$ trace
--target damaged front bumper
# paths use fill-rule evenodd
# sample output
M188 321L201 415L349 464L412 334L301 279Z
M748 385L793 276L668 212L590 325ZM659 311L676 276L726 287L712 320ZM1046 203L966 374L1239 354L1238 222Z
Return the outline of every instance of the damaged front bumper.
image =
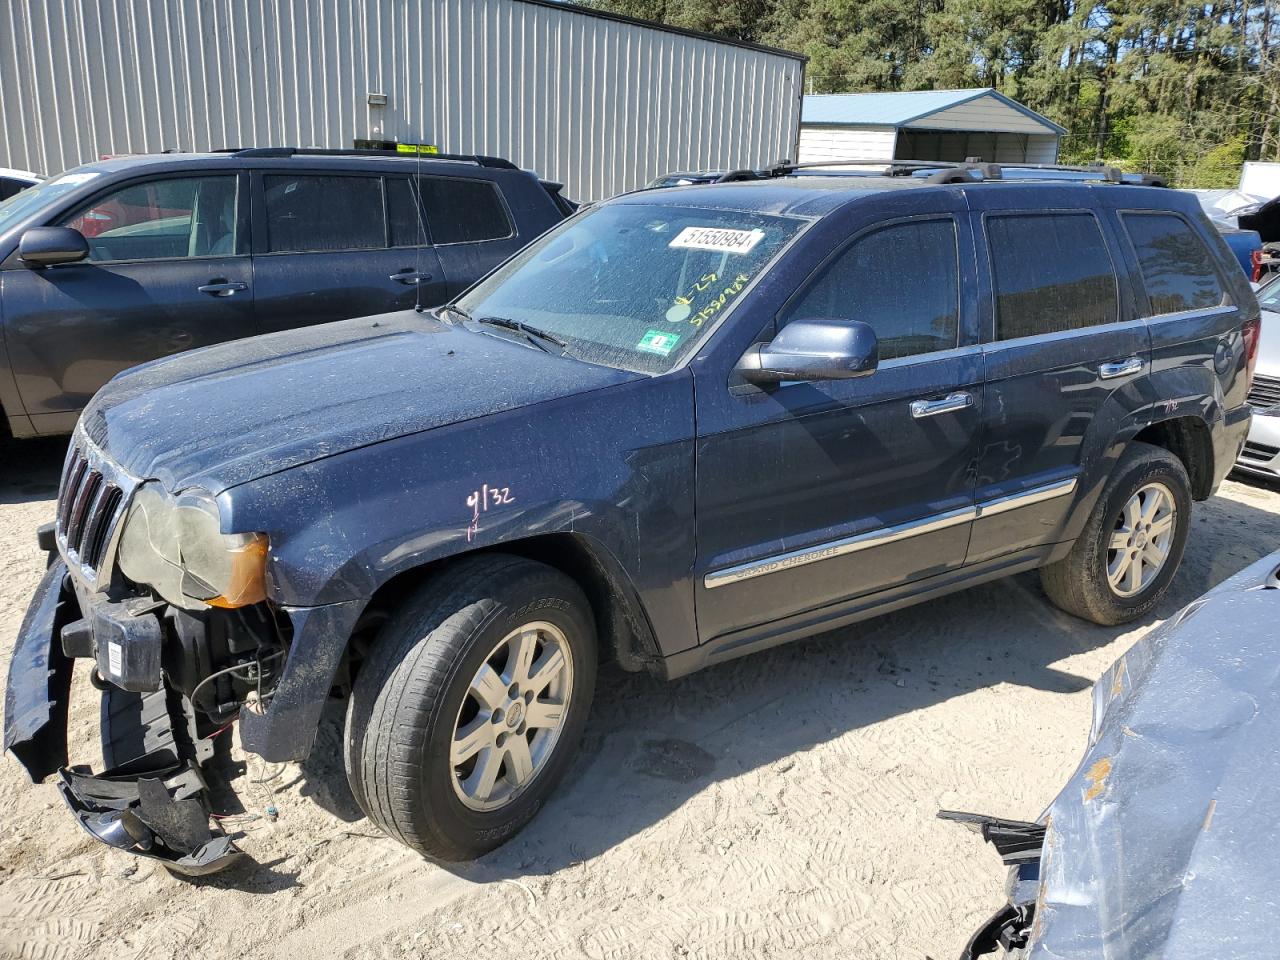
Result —
M64 628L81 621L81 610L61 560L50 564L27 611L16 641L5 694L4 748L19 760L36 783L56 773L58 789L78 823L95 838L121 850L162 862L169 870L190 875L208 874L226 868L243 856L228 836L213 833L209 826L208 787L200 766L212 753L211 745L194 737L194 725L182 698L163 687L151 693L133 692L103 683L102 734L108 769L96 776L85 766L68 767L67 728L73 660L64 650Z

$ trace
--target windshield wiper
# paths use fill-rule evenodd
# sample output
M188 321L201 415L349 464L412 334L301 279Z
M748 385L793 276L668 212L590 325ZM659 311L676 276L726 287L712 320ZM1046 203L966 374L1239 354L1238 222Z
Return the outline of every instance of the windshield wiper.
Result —
M568 347L568 342L551 333L517 320L495 316L474 318L475 322L515 331L522 333L530 343L547 352L564 352ZM557 347L560 351L552 351L551 345Z
M435 312L438 316L445 313L452 313L465 321L472 319L470 313L464 309L452 303L447 303L438 307Z

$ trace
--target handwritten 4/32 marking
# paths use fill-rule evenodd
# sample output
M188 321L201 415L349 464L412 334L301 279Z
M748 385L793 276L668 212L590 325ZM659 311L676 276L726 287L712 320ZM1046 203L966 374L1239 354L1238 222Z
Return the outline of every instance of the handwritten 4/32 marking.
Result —
M479 489L471 492L466 499L466 505L472 509L472 518L467 530L467 539L469 543L478 531L480 515L492 509L515 502L509 487L499 487L485 484Z

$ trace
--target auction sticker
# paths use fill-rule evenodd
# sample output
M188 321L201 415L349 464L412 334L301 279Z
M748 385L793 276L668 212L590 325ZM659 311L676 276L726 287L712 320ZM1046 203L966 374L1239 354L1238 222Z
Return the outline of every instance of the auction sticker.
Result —
M644 335L636 347L638 351L656 354L663 356L669 355L681 339L679 335L661 332L654 330L649 330Z
M705 250L709 251L740 254L750 252L764 237L764 230L740 230L710 227L686 227L670 242L668 247Z

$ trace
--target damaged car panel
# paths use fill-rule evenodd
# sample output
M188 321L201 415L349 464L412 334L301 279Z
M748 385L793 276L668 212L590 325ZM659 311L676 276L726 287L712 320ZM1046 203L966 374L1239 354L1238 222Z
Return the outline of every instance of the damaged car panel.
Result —
M109 768L95 776L84 766L68 767L66 723L70 702L73 658L64 649L64 642L82 633L81 622L68 619L78 606L71 578L62 559L50 564L20 629L11 664L5 704L4 747L20 760L37 783L56 773L58 789L79 825L93 837L113 847L162 862L169 869L192 876L219 871L233 864L241 855L228 835L210 830L210 814L201 764L213 754L210 744L197 738L195 714L170 702L173 698L160 687L158 663L148 710L143 708L143 697L104 683L103 750ZM105 639L103 650L118 640Z
M1159 600L1178 566L1194 501L1208 496L1229 468L1248 424L1249 325L1257 315L1246 284L1225 274L1215 296L1178 319L1143 317L1118 208L1179 209L1191 201L1131 185L1096 193L1084 184L996 184L809 177L637 193L586 210L551 231L453 303L432 313L406 311L272 335L150 363L113 380L91 401L71 441L52 538L63 570L32 603L33 639L11 672L5 743L38 779L57 770L83 824L102 839L197 869L230 852L195 828L195 801L207 803L213 772L201 745L236 722L243 748L274 762L306 758L327 699L347 700L344 763L353 794L373 823L426 855L469 859L513 837L547 800L585 730L599 660L668 677L1020 570L1043 568L1055 604L1100 623L1134 619ZM1001 309L1020 312L1018 336L1003 335L976 263L999 263L1002 250L972 208L986 204L1002 223L1031 203L1066 208L1096 243L1085 275L1017 275ZM51 731L66 709L52 685L79 658L109 697L138 697L137 723L103 725L108 773L69 769ZM1055 290L1075 283L1099 294L1064 330ZM1207 224L1181 226L1217 276ZM924 262L936 281L905 295L897 278ZM1052 397L1059 406L1025 411L1019 397ZM1110 564L1143 574L1122 591ZM1087 596L1060 586L1089 582Z
M1277 857L1271 789L1280 774L1273 747L1280 724L1280 679L1273 626L1280 611L1280 552L1260 560L1208 592L1132 647L1095 684L1089 746L1078 768L1039 821L1044 845L1010 873L1010 903L976 935L962 958L977 957L1004 947L1008 955L1027 958L1192 957L1252 958L1272 955L1280 908L1265 891Z

